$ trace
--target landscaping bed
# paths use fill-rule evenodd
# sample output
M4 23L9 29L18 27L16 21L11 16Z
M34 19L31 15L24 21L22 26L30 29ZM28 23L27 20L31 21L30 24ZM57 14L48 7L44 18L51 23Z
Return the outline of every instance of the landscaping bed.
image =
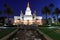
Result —
M50 37L54 40L60 40L60 34L57 33L47 27L41 27L38 29Z
M38 27L51 27L48 25L38 25Z
M60 30L55 30L55 32L58 32L56 33L60 34Z
M60 34L60 29L54 29L56 30L52 30L55 32L59 34Z

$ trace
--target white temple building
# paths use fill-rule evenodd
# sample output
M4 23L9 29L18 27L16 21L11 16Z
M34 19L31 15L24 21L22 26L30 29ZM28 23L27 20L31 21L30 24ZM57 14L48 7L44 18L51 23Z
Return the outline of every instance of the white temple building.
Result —
M20 16L14 16L14 25L22 24L29 25L35 24L42 25L43 24L42 21L42 16L36 16L36 9L32 15L31 11L30 6L28 1L27 7L25 13L25 14L24 16L22 11L21 9Z

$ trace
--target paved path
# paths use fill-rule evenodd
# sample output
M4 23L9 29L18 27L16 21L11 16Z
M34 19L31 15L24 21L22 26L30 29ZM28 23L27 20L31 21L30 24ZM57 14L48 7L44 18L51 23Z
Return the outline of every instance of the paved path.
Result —
M21 27L23 26L19 27L20 28L15 35L11 38L8 40L46 40L43 36L43 35L39 33L36 29L37 29L37 27L27 26L25 26Z
M36 31L32 30L20 30L15 34L17 35L13 35L15 36L11 39L9 40L47 40L43 37L44 36L40 34Z

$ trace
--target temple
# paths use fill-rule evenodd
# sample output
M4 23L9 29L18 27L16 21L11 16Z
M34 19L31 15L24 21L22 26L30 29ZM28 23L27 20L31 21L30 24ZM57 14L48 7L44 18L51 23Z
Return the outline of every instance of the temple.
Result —
M21 9L20 16L14 16L14 25L22 24L26 25L30 25L35 24L42 25L43 24L42 21L42 16L36 16L36 11L35 9L33 15L31 12L30 6L28 1L27 7L25 11L25 16L22 11Z

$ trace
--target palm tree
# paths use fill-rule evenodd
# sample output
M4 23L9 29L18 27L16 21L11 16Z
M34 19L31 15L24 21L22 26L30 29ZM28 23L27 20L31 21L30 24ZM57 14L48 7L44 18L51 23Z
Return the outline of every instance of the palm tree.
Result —
M42 13L46 15L46 25L48 23L47 18L48 14L50 14L50 9L49 11L48 7L45 6L42 10Z
M4 13L8 15L8 21L9 23L9 18L13 13L10 7L6 4L4 4Z
M52 2L49 6L51 8L55 7L54 6Z
M4 4L4 15L8 14L7 13L8 4L7 6L7 4Z
M56 18L56 24L58 24L58 18L60 11L60 9L56 8L54 12L55 12Z
M51 17L51 22L52 24L52 20L54 14L53 13L54 4L52 2L49 6L50 10L50 13L52 18Z
M51 18L46 19L48 20L48 24L51 24Z

